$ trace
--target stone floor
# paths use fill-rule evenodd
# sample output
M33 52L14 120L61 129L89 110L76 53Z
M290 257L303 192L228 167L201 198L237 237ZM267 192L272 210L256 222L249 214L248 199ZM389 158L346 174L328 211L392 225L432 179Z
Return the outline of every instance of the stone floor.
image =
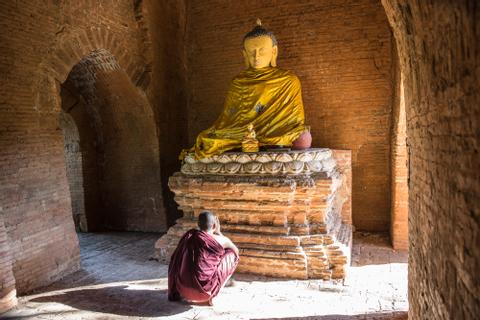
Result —
M407 319L407 255L389 248L387 237L383 235L355 233L352 264L348 278L344 283L326 283L320 280L299 281L293 280L268 279L246 275L236 275L236 286L224 288L211 307L191 306L184 303L172 303L167 301L167 267L149 259L158 234L130 233L106 233L102 234L79 234L81 248L82 270L50 286L20 298L19 307L0 316L3 319L144 319L152 318L163 319L279 319L298 320L317 319L324 320Z

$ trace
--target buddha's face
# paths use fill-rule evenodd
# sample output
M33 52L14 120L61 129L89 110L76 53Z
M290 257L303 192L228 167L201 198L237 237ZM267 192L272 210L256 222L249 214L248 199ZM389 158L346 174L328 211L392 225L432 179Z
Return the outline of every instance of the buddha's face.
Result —
M272 39L268 36L260 36L253 38L249 38L244 41L244 48L243 52L244 56L247 60L250 66L256 69L264 68L269 66L274 56L277 52L277 46L273 46Z

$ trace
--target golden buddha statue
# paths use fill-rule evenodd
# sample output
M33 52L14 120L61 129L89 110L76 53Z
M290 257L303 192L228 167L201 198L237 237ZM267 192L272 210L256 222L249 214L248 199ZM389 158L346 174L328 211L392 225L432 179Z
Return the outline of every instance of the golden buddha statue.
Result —
M272 32L264 28L258 19L257 24L243 39L243 53L247 69L242 72L232 80L224 105L223 112L211 127L201 132L198 136L194 147L181 153L181 158L188 152L194 152L197 159L218 155L226 151L243 147L241 146L251 124L256 134L256 138L260 146L292 146L297 138L304 133L308 133L304 122L304 110L299 79L291 72L277 67L278 48L276 39Z

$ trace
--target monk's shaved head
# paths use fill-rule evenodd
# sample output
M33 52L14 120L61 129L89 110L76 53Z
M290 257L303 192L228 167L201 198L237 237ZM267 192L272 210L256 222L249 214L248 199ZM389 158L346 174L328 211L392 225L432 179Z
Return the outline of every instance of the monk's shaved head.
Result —
M199 213L198 221L198 225L201 231L209 231L214 227L215 221L215 216L212 212L206 211Z

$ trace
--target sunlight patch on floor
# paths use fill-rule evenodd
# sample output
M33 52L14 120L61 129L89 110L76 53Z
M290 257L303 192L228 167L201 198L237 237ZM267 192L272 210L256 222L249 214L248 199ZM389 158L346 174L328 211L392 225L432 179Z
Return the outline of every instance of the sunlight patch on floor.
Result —
M259 319L310 320L314 319L329 320L404 319L408 309L407 290L407 255L394 252L379 236L357 236L352 259L353 263L346 280L333 283L320 280L284 280L239 274L235 275L236 283L233 287L224 288L214 302L214 307L192 306L182 302L168 302L167 297L167 266L150 260L148 255L157 236L151 235L117 233L111 236L107 234L81 236L82 248L82 270L34 294L21 297L19 307L1 316L6 319L38 319L42 320L79 319L137 319L141 318L209 320L222 319Z

